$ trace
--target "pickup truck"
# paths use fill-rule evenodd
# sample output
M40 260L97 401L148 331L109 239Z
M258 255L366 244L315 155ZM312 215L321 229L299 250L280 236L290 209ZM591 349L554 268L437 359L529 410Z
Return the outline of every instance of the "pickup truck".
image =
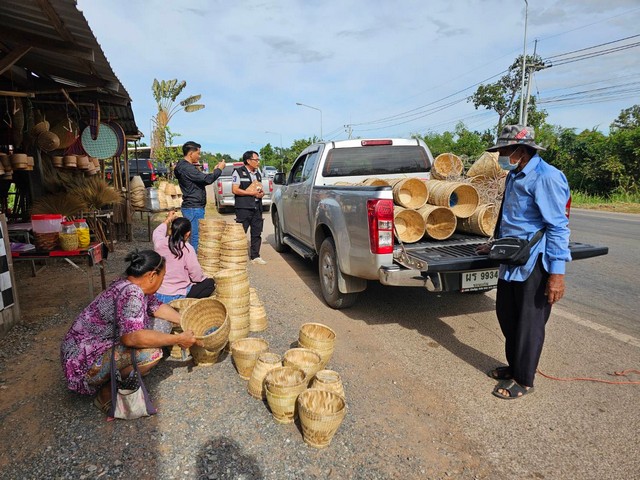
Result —
M417 286L432 292L482 292L496 287L498 276L497 266L484 255L475 254L475 248L488 238L470 234L456 233L447 240L423 240L410 244L395 244L394 239L393 193L391 187L355 185L370 177L385 179L405 177L429 178L433 157L426 144L419 139L359 139L353 140L315 143L304 150L295 161L288 175L276 173L273 184L279 185L273 196L271 214L274 227L275 250L282 253L292 250L307 259L318 258L321 291L327 304L334 309L346 308L354 304L358 293L365 290L368 281L374 280L388 286ZM608 254L608 248L570 242L573 260Z
M232 192L232 184L231 180L234 169L244 164L241 162L235 162L226 166L223 170L221 175L214 185L214 192L216 208L219 213L224 213L234 208L235 204L235 197ZM268 211L272 202L273 184L272 179L263 174L262 177L263 190L265 194L262 201L264 211Z

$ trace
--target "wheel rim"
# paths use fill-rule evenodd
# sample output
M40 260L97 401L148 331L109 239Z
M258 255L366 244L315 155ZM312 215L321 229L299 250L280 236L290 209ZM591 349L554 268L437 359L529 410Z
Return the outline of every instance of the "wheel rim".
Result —
M322 280L323 286L325 291L330 295L332 294L335 288L335 279L336 277L335 264L332 257L329 255L325 254L322 259L321 265L322 273Z

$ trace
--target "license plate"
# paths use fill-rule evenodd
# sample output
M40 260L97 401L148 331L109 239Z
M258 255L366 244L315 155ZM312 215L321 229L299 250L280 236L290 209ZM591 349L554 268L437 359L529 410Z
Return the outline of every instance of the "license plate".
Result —
M482 290L495 287L497 286L498 278L498 269L492 269L486 270L464 272L461 275L461 292L467 291Z

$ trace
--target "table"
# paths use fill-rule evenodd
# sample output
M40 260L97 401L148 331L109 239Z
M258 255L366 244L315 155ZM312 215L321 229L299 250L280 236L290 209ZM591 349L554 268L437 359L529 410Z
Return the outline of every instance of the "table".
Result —
M32 261L32 273L35 277L46 265L36 270L34 260L63 259L72 266L87 275L90 299L93 300L94 296L93 279L92 280L93 267L98 267L100 271L102 290L106 290L106 285L104 255L105 245L101 242L93 242L85 249L81 249L70 251L55 250L50 252L36 251L18 252L11 251L11 255L14 262L19 261ZM89 268L85 270L75 263L84 259Z

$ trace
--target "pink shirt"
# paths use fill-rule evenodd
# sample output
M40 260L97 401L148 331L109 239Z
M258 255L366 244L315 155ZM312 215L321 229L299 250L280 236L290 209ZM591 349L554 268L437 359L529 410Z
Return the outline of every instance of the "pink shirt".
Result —
M154 250L166 259L166 273L162 284L157 293L168 295L186 295L188 287L194 283L200 282L206 279L193 248L188 242L182 248L183 256L179 260L169 249L167 231L167 225L163 222L153 231L153 238Z

